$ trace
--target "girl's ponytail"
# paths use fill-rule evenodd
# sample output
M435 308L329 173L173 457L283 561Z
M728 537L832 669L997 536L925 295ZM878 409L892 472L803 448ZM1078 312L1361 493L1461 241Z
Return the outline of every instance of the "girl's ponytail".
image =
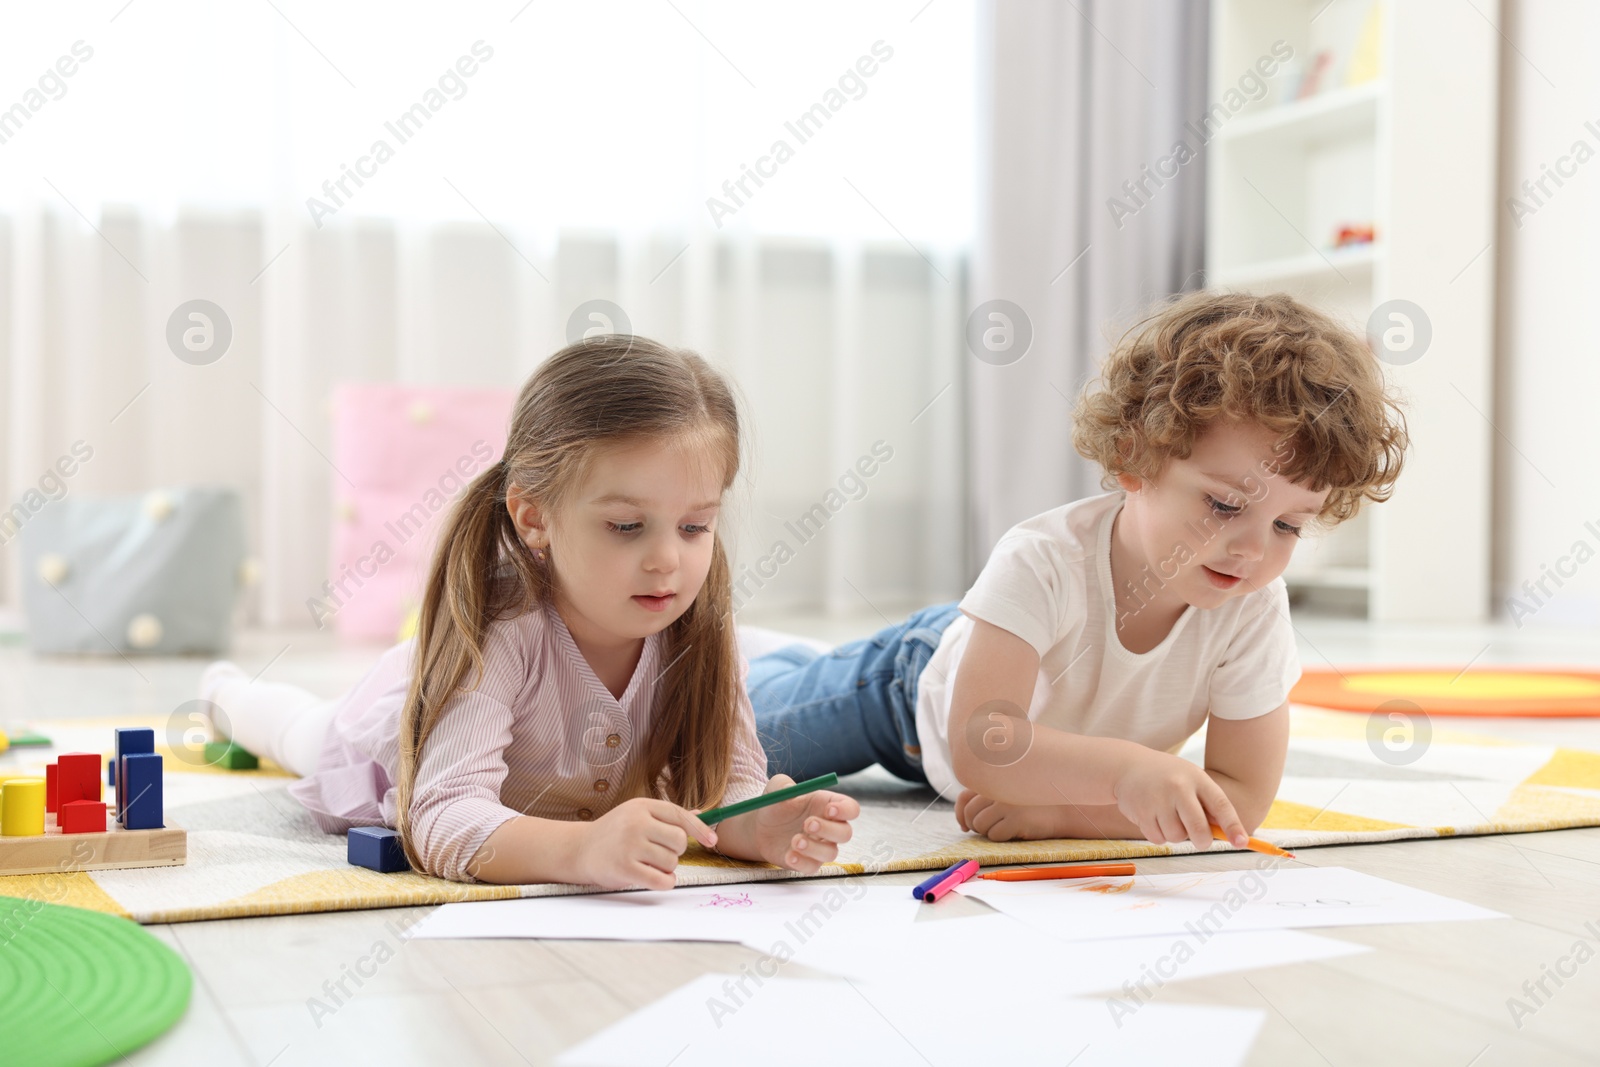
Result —
M407 858L415 869L426 870L412 837L410 811L419 755L450 696L463 685L469 670L481 676L483 639L492 620L528 608L542 592L540 574L522 549L505 503L508 466L504 458L477 476L467 487L440 532L419 615L412 675L400 721L397 796L398 829Z

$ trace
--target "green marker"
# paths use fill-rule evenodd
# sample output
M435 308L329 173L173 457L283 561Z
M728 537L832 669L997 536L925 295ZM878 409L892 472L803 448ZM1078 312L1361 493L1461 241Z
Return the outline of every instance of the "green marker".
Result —
M831 772L822 776L779 790L729 805L700 813L698 817L708 826L733 817L799 796L837 785L838 774Z

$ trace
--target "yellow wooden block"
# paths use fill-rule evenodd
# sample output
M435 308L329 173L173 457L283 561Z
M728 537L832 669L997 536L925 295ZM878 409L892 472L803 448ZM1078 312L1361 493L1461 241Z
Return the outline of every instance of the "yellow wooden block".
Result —
M35 779L40 778L40 775L33 773L12 772L14 773L0 773L0 785L12 780L25 779Z
M41 778L13 778L0 785L0 836L42 836L45 831L46 782Z

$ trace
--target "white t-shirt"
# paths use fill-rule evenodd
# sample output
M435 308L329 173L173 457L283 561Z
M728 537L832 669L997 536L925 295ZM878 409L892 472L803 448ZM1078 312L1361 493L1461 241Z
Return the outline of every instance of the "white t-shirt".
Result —
M1283 579L1209 610L1188 605L1159 646L1141 655L1128 651L1115 632L1115 603L1110 564L1111 530L1126 494L1118 491L1067 504L1018 524L1003 536L971 590L959 604L964 613L944 631L939 647L920 677L916 714L924 770L931 784L951 800L961 790L953 775L948 732L951 691L976 617L1023 638L1041 655L1041 665L1028 715L1032 721L1076 734L1124 738L1155 749L1174 752L1204 724L1208 713L1224 719L1250 719L1281 707L1301 673Z

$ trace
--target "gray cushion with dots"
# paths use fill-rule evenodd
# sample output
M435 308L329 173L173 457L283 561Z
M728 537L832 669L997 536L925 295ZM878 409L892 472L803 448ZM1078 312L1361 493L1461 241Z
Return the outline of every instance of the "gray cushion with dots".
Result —
M242 506L239 494L229 488L182 487L116 496L75 495L52 502L30 518L21 530L23 597L34 651L52 653L146 654L219 653L228 647L245 552Z

